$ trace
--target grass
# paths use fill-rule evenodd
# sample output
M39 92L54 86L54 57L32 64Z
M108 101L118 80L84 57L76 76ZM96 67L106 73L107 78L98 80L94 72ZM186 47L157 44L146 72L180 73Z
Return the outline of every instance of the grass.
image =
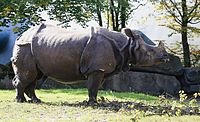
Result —
M176 122L174 121L183 122L200 122L199 110L200 112L200 105L195 103L185 102L180 102L176 100L170 100L163 98L147 95L135 93L119 93L108 91L100 91L98 95L99 101L99 105L93 106L88 106L84 101L88 99L87 96L87 89L52 89L50 90L37 90L36 92L39 98L43 101L41 104L27 103L18 103L14 102L15 94L15 90L0 90L0 121L15 122L25 122L29 121L34 122L40 121L47 122L51 121L52 122L56 121L65 122L67 121L72 122L78 122L76 121L85 122L127 122L131 121L158 122Z

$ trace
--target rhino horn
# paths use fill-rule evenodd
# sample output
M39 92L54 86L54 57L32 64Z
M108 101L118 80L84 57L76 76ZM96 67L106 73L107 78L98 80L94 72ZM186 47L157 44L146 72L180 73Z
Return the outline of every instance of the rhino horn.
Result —
M161 41L159 41L158 47L160 48L164 48L165 47L163 42Z

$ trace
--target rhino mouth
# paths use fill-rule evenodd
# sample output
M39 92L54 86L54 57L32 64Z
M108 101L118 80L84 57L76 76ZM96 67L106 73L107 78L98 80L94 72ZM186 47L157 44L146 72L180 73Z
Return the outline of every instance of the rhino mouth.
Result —
M167 59L164 59L162 60L166 63L170 62L170 59L168 57Z
M162 56L161 59L162 62L166 63L170 62L170 59L168 55L166 54Z

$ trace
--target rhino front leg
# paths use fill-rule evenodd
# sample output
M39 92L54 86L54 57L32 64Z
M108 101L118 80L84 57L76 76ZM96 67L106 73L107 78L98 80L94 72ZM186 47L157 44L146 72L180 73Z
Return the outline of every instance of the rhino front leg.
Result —
M97 103L97 96L98 90L102 81L103 81L104 76L104 72L100 71L98 71L91 73L88 77L87 88L88 86L88 93L89 99L88 103L91 104Z

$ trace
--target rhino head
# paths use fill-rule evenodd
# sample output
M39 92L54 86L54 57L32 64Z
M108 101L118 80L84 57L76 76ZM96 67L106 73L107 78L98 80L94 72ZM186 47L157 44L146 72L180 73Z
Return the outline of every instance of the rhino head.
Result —
M169 56L165 49L164 44L164 43L160 41L160 43L156 46L150 45L146 43L145 42L142 37L134 32L127 28L123 29L122 32L132 40L131 44L129 48L130 57L130 63L132 63L139 66L151 66L156 64L165 63L169 61Z

